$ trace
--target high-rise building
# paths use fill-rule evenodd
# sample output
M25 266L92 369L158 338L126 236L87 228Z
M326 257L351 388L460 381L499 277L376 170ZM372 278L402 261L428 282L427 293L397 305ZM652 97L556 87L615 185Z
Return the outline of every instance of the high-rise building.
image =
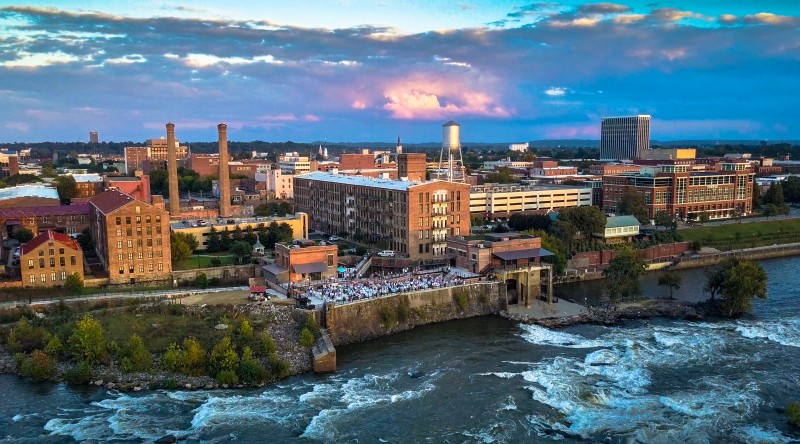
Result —
M98 144L99 142L99 133L96 131L90 131L89 134L89 142L92 144Z
M626 159L635 159L639 157L642 151L650 149L650 115L636 115L638 116L612 117L603 118L601 124L600 158L613 160Z

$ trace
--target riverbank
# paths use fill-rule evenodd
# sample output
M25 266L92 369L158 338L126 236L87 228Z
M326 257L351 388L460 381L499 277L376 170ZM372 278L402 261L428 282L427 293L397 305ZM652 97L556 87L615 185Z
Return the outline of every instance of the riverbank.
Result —
M310 372L313 368L310 349L299 344L300 333L307 320L308 314L292 308L267 303L217 306L167 306L119 307L94 311L90 313L105 327L110 355L106 363L93 367L85 383L119 391L136 391L152 389L205 389L261 387L289 376ZM250 383L238 382L224 383L208 375L191 376L184 373L165 370L164 355L171 344L182 344L184 339L197 339L208 356L212 355L214 346L225 338L233 338L233 342L241 342L241 324L245 320L258 332L267 332L274 343L274 355L265 352L253 358L270 373L265 379ZM152 357L152 370L141 372L124 372L118 354L124 348L128 335L133 333L139 335L148 346ZM54 312L38 311L36 324L54 332L56 338L66 329L71 332L71 321L61 321ZM0 373L22 375L22 369L15 355L9 352L7 345L0 347ZM52 375L48 380L61 382L76 365L68 360L56 360ZM85 313L75 313L69 319L77 318ZM252 348L260 346L253 339ZM241 353L236 349L238 363ZM61 342L67 344L65 337Z

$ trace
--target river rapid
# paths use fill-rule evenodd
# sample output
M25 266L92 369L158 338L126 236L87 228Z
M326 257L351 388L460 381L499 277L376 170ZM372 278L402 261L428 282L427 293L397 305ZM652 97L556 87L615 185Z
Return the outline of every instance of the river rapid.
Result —
M33 385L13 376L0 376L0 441L12 443L109 442L148 442L170 433L186 442L431 442L637 442L648 443L675 442L797 442L799 435L788 427L781 409L800 396L800 257L761 262L769 276L768 301L757 302L753 316L735 321L694 322L665 320L637 321L614 327L582 325L554 331L535 326L518 325L493 316L427 326L393 336L338 349L339 372L326 376L303 375L260 390L212 391L165 391L121 393L93 387L72 388L62 384ZM675 296L688 302L702 299L703 270L682 271L683 285ZM560 296L582 302L595 299L601 282L558 287ZM664 296L667 290L655 285L655 275L648 275L644 285L646 296Z

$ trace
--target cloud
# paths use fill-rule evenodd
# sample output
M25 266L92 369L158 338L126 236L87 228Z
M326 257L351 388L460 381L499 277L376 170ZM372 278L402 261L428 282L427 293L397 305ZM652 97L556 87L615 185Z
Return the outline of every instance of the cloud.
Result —
M385 97L387 102L383 108L391 113L392 117L398 119L418 119L433 120L465 115L474 115L486 117L505 118L511 115L510 111L502 107L486 93L473 91L460 91L445 95L419 90L411 90L386 92Z
M743 22L749 24L759 24L776 25L793 24L798 22L797 17L783 16L770 13L761 12L756 14L744 16Z
M680 10L676 8L668 8L658 8L651 11L650 16L658 21L667 22L674 22L686 19L693 19L708 20L709 18L704 15L690 11Z
M7 60L0 63L0 66L4 66L10 68L33 68L47 66L57 64L63 64L80 61L80 57L60 51L37 53L32 53L25 51L20 51L15 54L16 58L13 60Z
M597 25L600 21L600 19L595 17L592 18L588 17L581 17L571 20L564 21L562 20L553 20L548 22L551 26L558 27L592 27Z
M643 14L621 14L614 17L613 20L615 23L627 25L639 22L644 20L648 17Z
M552 97L557 97L564 96L566 93L566 88L560 87L552 87L546 90L545 89L545 94Z
M586 15L593 14L615 14L628 12L632 9L628 6L612 3L598 3L594 4L587 4L578 6L577 11L580 14Z
M190 53L186 57L182 58L182 61L186 66L198 68L203 68L218 65L238 65L260 63L280 64L284 62L276 60L272 55L255 56L251 58L239 57L220 57L215 55Z
M362 101L358 101L358 100L351 103L351 108L359 110L362 110L366 108L368 106Z
M29 132L31 127L30 123L26 122L20 122L5 122L3 126L7 129L25 133Z
M740 22L740 18L732 14L722 14L718 17L718 21L723 24L735 24Z

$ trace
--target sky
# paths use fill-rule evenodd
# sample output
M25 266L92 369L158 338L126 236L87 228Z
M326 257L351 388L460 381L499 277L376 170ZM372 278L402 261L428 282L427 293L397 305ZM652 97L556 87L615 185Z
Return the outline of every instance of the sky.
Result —
M612 3L449 0L220 1L76 0L11 2L0 0L0 142L87 141L89 130L98 130L103 141L139 141L164 135L166 122L175 122L177 138L187 141L216 141L216 123L227 122L229 140L364 142L429 142L441 140L441 125L450 120L459 121L464 142L516 142L545 139L598 139L602 116L650 114L653 140L707 139L800 140L800 0L625 1Z

